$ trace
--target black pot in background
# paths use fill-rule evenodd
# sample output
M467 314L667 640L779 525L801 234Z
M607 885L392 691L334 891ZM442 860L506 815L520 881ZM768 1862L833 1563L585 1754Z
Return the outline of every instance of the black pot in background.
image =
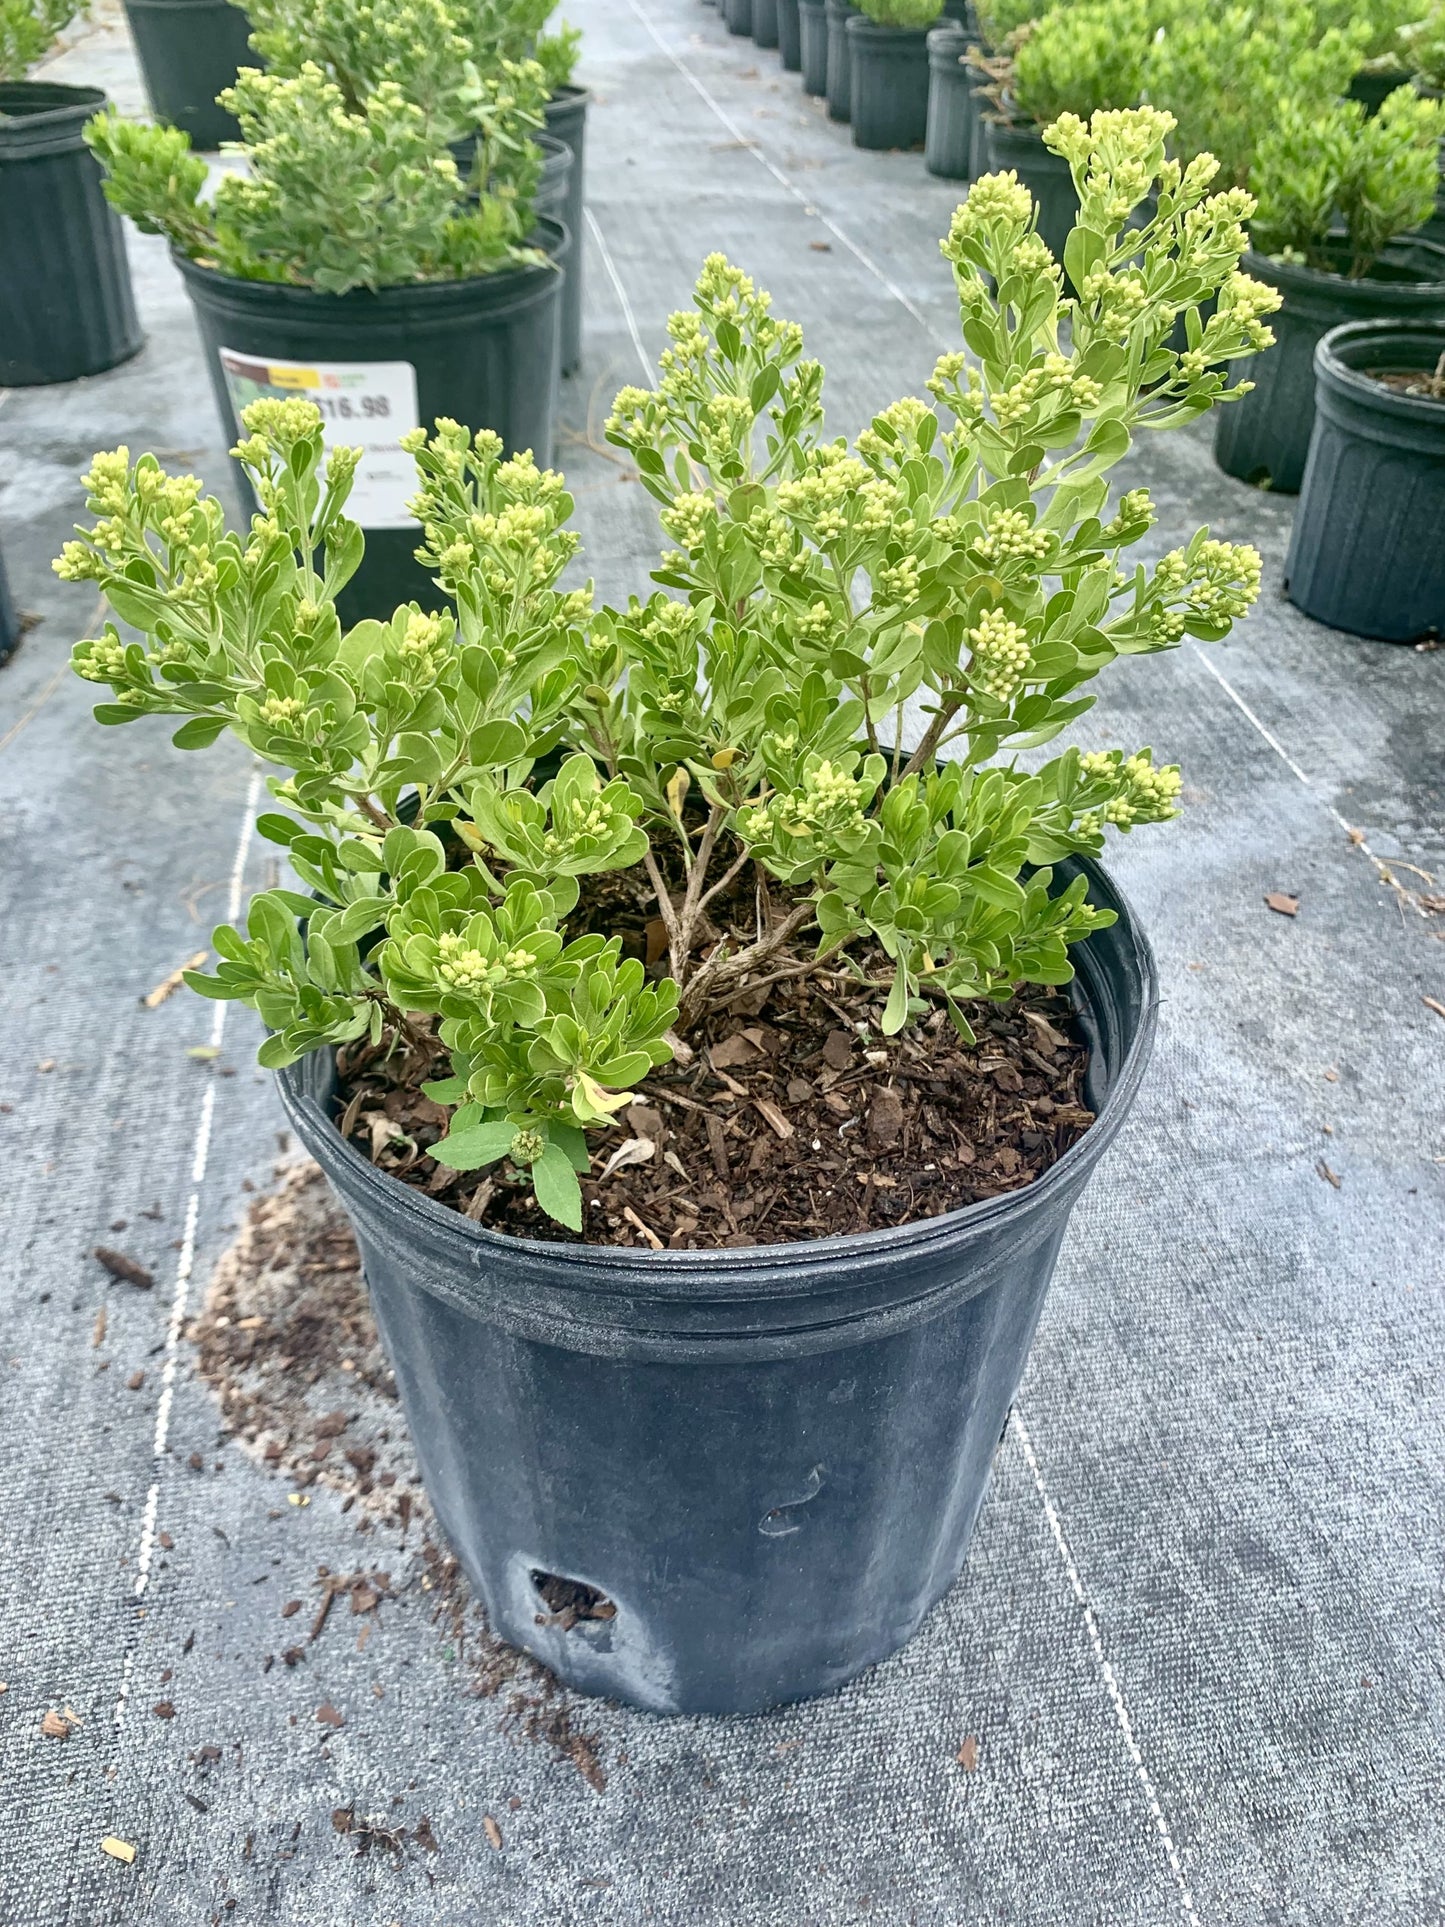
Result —
M828 116L834 121L847 123L851 115L851 46L847 31L849 20L857 16L859 10L848 0L824 0L827 23L827 61L826 92Z
M222 424L231 440L239 439L239 404L259 393L286 392L266 371L276 362L354 370L336 377L335 402L342 439L354 441L365 433L362 423L395 422L397 432L447 416L473 429L492 428L512 453L530 449L541 466L552 461L563 276L553 265L508 270L462 281L434 282L334 295L302 287L233 279L176 255L195 310ZM421 533L403 509L415 486L412 459L395 449L372 458L371 471L391 477L383 507L367 503L368 462L363 460L353 516L367 532L363 565L338 600L343 622L385 616L410 599L435 607L440 595L414 556ZM560 223L538 222L538 240L555 260L567 242ZM229 383L221 351L233 357ZM413 389L416 412L405 420Z
M925 167L939 178L964 181L972 178L973 145L980 103L972 90L977 81L965 62L970 38L958 25L952 23L932 29L927 36L929 82L925 144Z
M777 48L779 41L778 7L777 0L751 0L751 32L756 45L761 49L770 50Z
M1068 162L1045 147L1040 131L1032 124L1014 124L986 118L983 123L989 171L1014 170L1038 204L1037 231L1062 268L1065 247L1079 213L1079 201Z
M1347 90L1347 97L1363 103L1369 116L1376 114L1389 94L1410 81L1410 76L1401 70L1381 71L1366 69L1357 72Z
M1314 416L1315 388L1314 353L1319 340L1331 329L1355 320L1440 318L1445 315L1445 251L1421 240L1408 239L1392 244L1372 276L1358 280L1248 252L1241 261L1242 271L1281 290L1284 306L1268 319L1276 345L1248 361L1242 376L1254 384L1253 392L1217 411L1214 450L1219 467L1228 475L1290 495L1300 490Z
M913 148L923 142L927 129L929 86L928 31L884 26L858 11L847 20L851 85L851 120L854 144L862 149L878 151Z
M723 15L728 31L734 35L747 36L752 33L752 0L723 0Z
M1151 1047L1158 993L1149 945L1106 874L1086 862L1093 901L1119 910L1119 923L1075 948L1081 1021L1093 1046L1088 1093L1098 1121L1043 1178L1021 1190L903 1228L803 1243L695 1253L541 1243L495 1234L375 1170L331 1122L332 1056L318 1052L280 1075L281 1094L298 1134L337 1190L357 1232L369 1292L433 1506L498 1635L536 1654L571 1686L664 1713L741 1714L832 1690L906 1642L960 1572L1073 1205L1134 1100ZM565 1623L538 1588L549 1579L571 1580L600 1594L614 1612Z
M107 370L139 351L143 338L134 303L122 222L103 195L101 168L81 137L86 122L109 104L102 90L32 81L0 83L0 388L65 382Z
M801 52L799 0L775 0L777 16L778 35L777 42L783 69L789 72L799 72L801 67Z
M19 643L21 632L18 615L10 591L2 552L0 552L0 665L7 661Z
M1287 594L1306 614L1349 633L1390 642L1411 642L1445 629L1445 402L1395 392L1369 377L1375 372L1432 372L1445 354L1445 322L1407 322L1390 319L1348 324L1327 333L1315 348L1315 421L1285 568Z
M798 0L800 65L801 83L804 92L815 97L825 96L827 89L828 39L826 0Z
M242 132L234 117L216 104L217 95L235 83L238 67L263 65L249 45L250 26L244 11L225 0L125 0L125 8L151 107L156 117L186 131L197 150L214 152L224 141L239 140Z
M562 296L560 366L562 375L573 375L581 363L583 302L584 298L586 117L591 98L588 89L570 84L559 89L546 104L546 132L569 146L574 161L568 178L565 211L560 217L571 238L571 251Z

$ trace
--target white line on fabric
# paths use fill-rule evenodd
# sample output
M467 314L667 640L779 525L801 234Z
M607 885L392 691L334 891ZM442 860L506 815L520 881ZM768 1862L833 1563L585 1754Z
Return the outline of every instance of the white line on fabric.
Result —
M626 325L639 360L644 380L650 384L655 378L656 372L646 352L634 313L613 258L590 206L584 209L585 217L622 310Z
M1183 1914L1190 1927L1201 1927L1174 1839L1134 1732L1133 1724L1118 1679L1106 1655L1096 1619L1056 1509L1046 1487L1028 1428L1016 1403L1012 1413L1012 1425L1017 1434L1044 1511L1045 1517L1085 1624L1095 1662L1111 1702L1124 1741L1179 1890Z
M637 0L628 0L632 11L658 48L706 104L732 137L795 199L807 214L818 221L910 315L935 345L945 350L954 345L940 338L922 312L846 231L820 211L806 192L793 181L732 118L704 84L667 44Z
M144 1506L133 1596L138 1604L148 1591L157 1532L161 1464L167 1449L180 1342L187 1310L194 1260L201 1191L208 1164L214 1117L216 1084L208 1079L202 1099L191 1160L189 1194L164 1345L160 1397L157 1408L152 1447L153 1475ZM245 868L263 781L259 766L252 771L228 889L226 921L235 922L241 911ZM122 1678L113 1714L113 1726L122 1726L131 1686L134 1658L134 1635L124 1655ZM213 1008L209 1046L218 1051L223 1041L228 1003L217 1001Z
M1310 777L1290 755L1261 719L1222 673L1207 653L1196 645L1191 645L1194 654L1252 726L1302 785L1316 797L1356 848L1374 864L1383 881L1392 885L1401 901L1408 901L1418 915L1425 916L1429 914L1413 892L1400 885L1389 868L1388 863L1374 852L1358 827L1352 826L1341 811L1323 797Z

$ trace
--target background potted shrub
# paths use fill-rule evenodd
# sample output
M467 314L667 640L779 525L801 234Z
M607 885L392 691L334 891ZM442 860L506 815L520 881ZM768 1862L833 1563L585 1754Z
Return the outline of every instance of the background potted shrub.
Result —
M1281 100L1256 146L1250 170L1251 190L1258 196L1248 271L1278 288L1283 296L1276 347L1257 364L1257 386L1240 410L1220 417L1214 448L1224 472L1286 492L1298 491L1304 471L1314 410L1314 348L1325 332L1349 319L1445 316L1445 251L1410 235L1434 210L1445 107L1402 86L1372 118L1358 101Z
M802 66L800 27L799 0L776 0L778 31L777 42L782 68L789 72L799 72Z
M234 84L240 67L251 64L248 15L228 0L125 0L125 9L150 104L155 116L184 130L197 148L210 151L240 136L236 119L217 104L219 95Z
M776 49L779 43L778 0L751 0L751 33L756 45L765 50Z
M925 165L929 172L944 179L965 180L973 178L973 158L978 116L977 77L969 63L969 49L977 40L968 23L945 17L928 35L929 86L925 138Z
M99 168L83 143L84 124L106 103L103 91L26 78L79 8L69 0L0 0L0 388L67 381L112 367L140 349L142 336L134 304L122 226L104 201Z
M910 148L923 142L927 129L929 80L928 29L940 15L942 0L861 0L861 8L847 22L851 79L851 120L854 145L871 150Z
M1086 4L1058 7L1010 36L1004 52L980 63L995 110L984 123L989 166L1014 171L1040 204L1039 233L1060 261L1078 211L1078 196L1067 159L1045 143L1044 130L1066 112L1086 118L1098 110L1128 108L1139 102L1151 25L1150 0L1087 0Z
M1376 320L1346 324L1325 335L1314 352L1317 381L1315 422L1286 564L1287 593L1309 616L1356 634L1392 642L1412 642L1445 627L1445 321Z
M1193 420L1223 396L1216 368L1263 346L1274 293L1237 274L1248 196L1208 197L1209 163L1164 164L1167 116L1146 112L1061 123L1048 136L1075 166L1083 212L1068 248L1086 299L1065 305L1027 193L1007 175L979 181L946 238L971 353L942 356L923 399L886 408L850 447L823 434L821 369L746 276L715 255L671 332L659 390L623 389L607 429L662 506L662 591L614 610L556 586L576 551L563 482L451 422L408 436L429 563L455 609L341 628L332 598L361 541L345 514L357 451L323 446L309 405L268 399L249 409L239 450L266 513L239 535L195 483L121 451L97 458L87 483L98 526L65 548L60 573L97 582L141 641L107 630L75 651L79 674L109 688L100 721L179 716L178 745L198 749L230 728L280 770L261 834L286 847L301 888L263 891L195 988L257 1007L295 1124L348 1204L430 1492L496 1626L579 1685L665 1711L739 1712L833 1687L907 1638L959 1569L1072 1202L1136 1091L1156 999L1147 943L1095 860L1107 833L1173 817L1181 779L1148 751L1064 752L1029 773L998 756L1047 742L1091 705L1086 685L1114 659L1224 635L1258 592L1258 556L1199 535L1152 566L1118 566L1154 520L1143 490L1110 502L1109 474L1137 431ZM981 1122L1014 1054L1049 1101L1033 1167ZM1158 214L1136 233L1122 214L1158 180ZM1182 310L1193 347L1181 358L1162 345ZM944 1113L978 1102L967 1131Z
M1445 98L1445 4L1437 4L1425 17L1403 30L1400 36L1403 63L1411 72L1417 91L1432 99ZM1441 142L1441 172L1433 214L1420 230L1423 237L1438 243L1445 243L1445 142Z
M752 18L753 0L723 0L723 12L725 23L730 33L740 36L749 36L752 31Z
M497 87L496 77L535 61L544 78L546 132L568 145L573 157L560 218L567 232L558 258L565 271L562 295L560 369L570 374L580 362L581 340L586 91L573 82L581 36L570 27L544 32L556 0L352 0L253 0L254 43L271 71L294 77L311 61L340 87L348 107L356 113L382 82L392 82L426 114L428 129L451 150L463 175L470 178L479 154L488 176L495 177L500 143L526 140L537 128L535 93L529 78L523 103L527 123L519 127L510 114L506 87ZM557 213L549 198L541 211Z
M848 37L848 22L859 10L850 0L824 0L827 38L826 96L828 116L834 121L847 123L851 115L851 44Z
M331 438L369 453L354 511L369 537L365 562L350 577L344 607L351 616L374 612L428 588L407 506L413 479L401 438L422 420L453 412L496 429L506 447L550 455L556 399L560 274L545 252L528 242L535 225L530 200L542 164L529 132L541 122L542 75L532 64L479 79L489 152L465 183L422 108L386 80L352 113L336 83L309 63L293 78L246 69L225 101L242 123L249 174L227 174L206 200L207 168L180 131L99 116L87 133L107 172L106 194L141 226L168 235L196 311L222 419L235 425L247 400L266 393L310 393L322 408ZM556 227L543 241L556 253L564 236Z
M805 93L817 97L825 95L827 90L828 36L826 0L798 0L799 16L799 52L801 85Z

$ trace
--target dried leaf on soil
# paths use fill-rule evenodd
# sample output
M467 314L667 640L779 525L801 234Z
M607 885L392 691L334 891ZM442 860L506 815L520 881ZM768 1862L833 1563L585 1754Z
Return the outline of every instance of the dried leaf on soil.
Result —
M1264 900L1271 910L1282 915L1293 917L1298 914L1300 899L1296 896L1278 892L1266 893Z
M145 1290L151 1289L155 1282L154 1274L128 1255L105 1246L96 1246L92 1254L113 1277Z

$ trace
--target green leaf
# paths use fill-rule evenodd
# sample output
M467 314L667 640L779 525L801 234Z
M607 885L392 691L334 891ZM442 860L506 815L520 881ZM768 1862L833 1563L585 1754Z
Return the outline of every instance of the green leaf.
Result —
M422 1083L423 1094L433 1101L444 1106L457 1105L465 1098L467 1086L464 1079L458 1076L453 1076L449 1078Z
M550 1217L575 1231L582 1230L582 1196L577 1174L572 1160L560 1144L549 1142L542 1156L531 1167L532 1180L538 1203Z
M882 1030L885 1035L894 1035L901 1031L907 1020L909 999L906 972L901 962L896 971L882 1020Z
M486 768L498 768L517 761L527 752L527 734L516 722L500 719L482 724L468 739L467 754L473 764Z
M495 1162L507 1154L516 1135L516 1126L504 1119L473 1126L458 1133L451 1134L432 1147L431 1154L438 1162L451 1169L467 1171Z
M206 748L215 742L228 726L228 719L224 717L209 717L199 716L191 719L178 728L172 738L173 747L184 750L197 750Z

